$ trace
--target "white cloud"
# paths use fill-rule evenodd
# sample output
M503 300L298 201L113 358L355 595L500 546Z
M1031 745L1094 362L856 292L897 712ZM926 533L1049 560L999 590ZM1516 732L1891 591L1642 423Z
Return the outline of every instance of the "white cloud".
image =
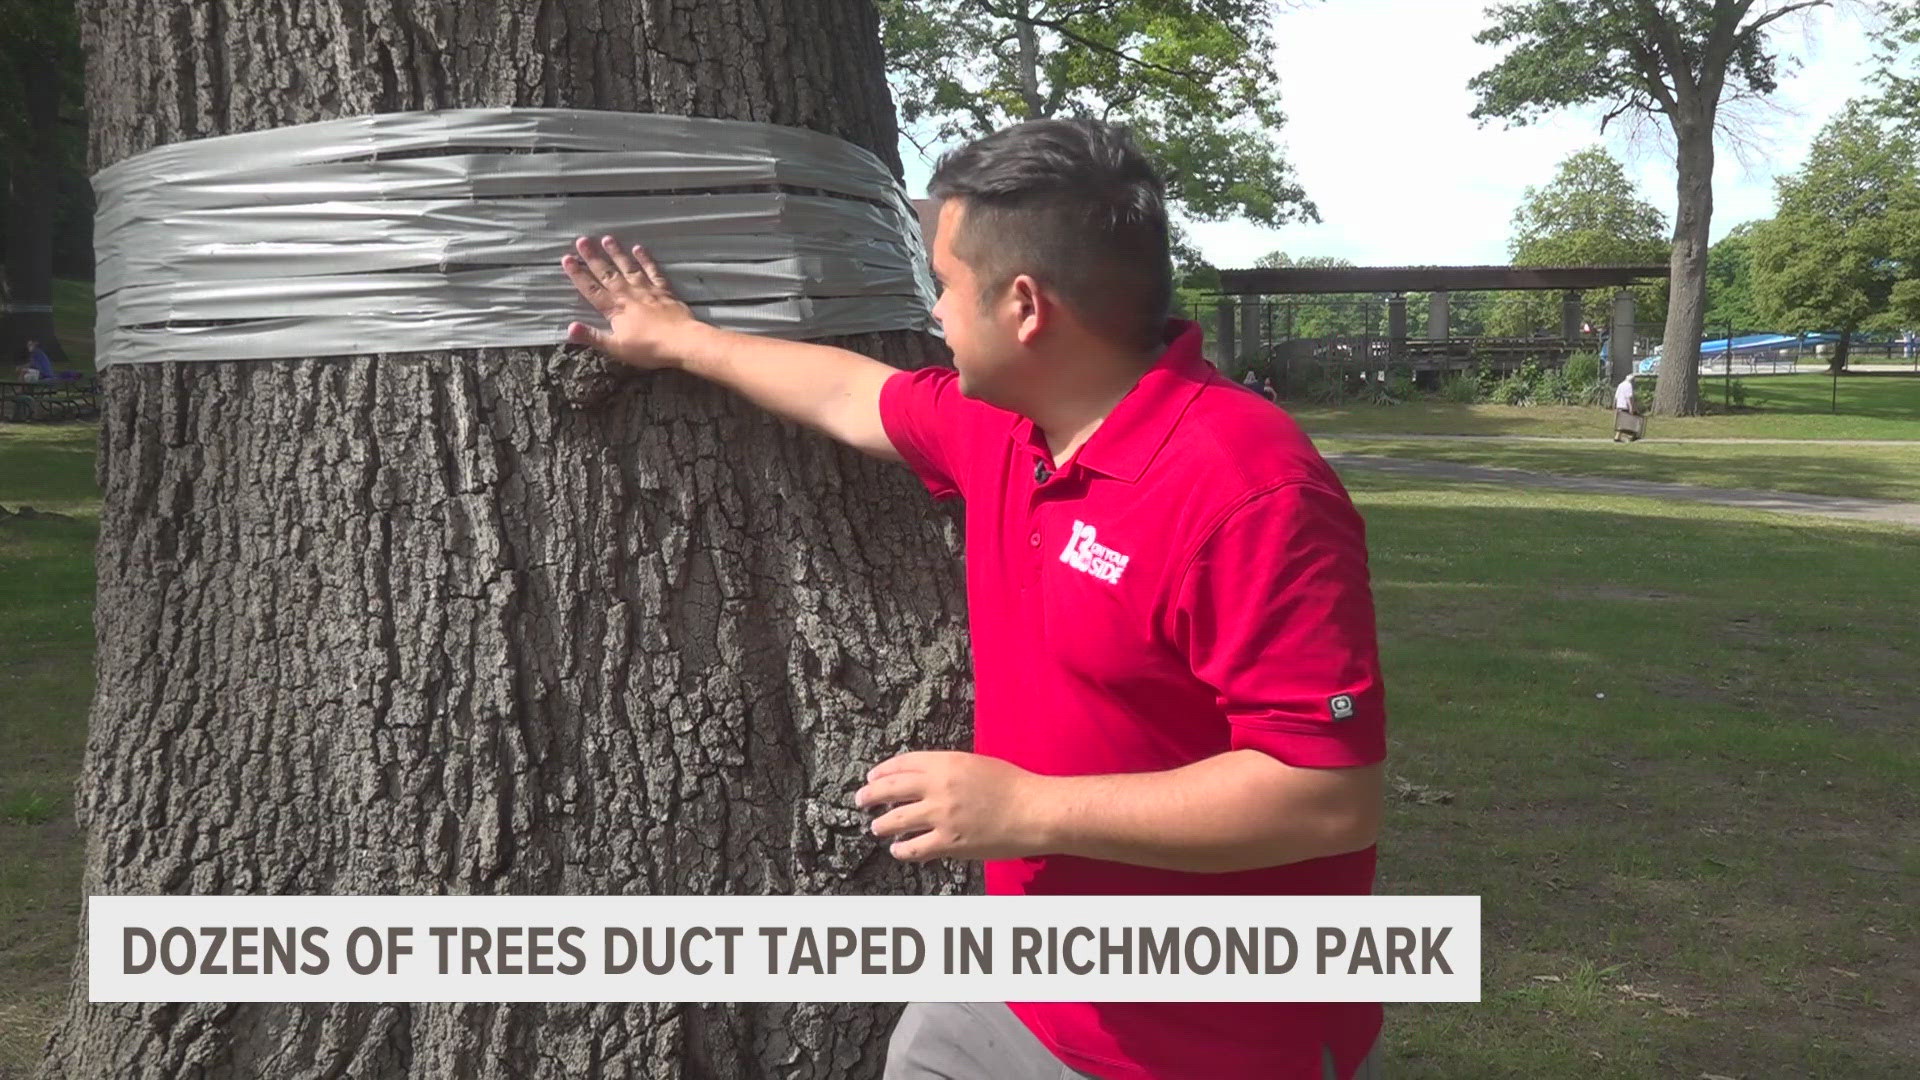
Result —
M1360 265L1505 263L1510 219L1525 187L1547 181L1560 158L1599 141L1621 156L1649 201L1672 215L1674 183L1670 152L1660 139L1613 129L1602 139L1596 112L1557 114L1527 128L1477 127L1467 81L1494 61L1497 52L1472 40L1485 23L1484 0L1331 0L1278 17L1276 60L1288 122L1281 133L1302 185L1319 206L1323 223L1270 230L1235 222L1194 225L1191 232L1207 256L1219 266L1246 266L1266 251L1342 256ZM1873 49L1863 26L1853 15L1820 9L1778 35L1778 43L1802 65L1783 65L1780 93L1747 118L1753 134L1745 165L1723 141L1715 173L1715 238L1740 222L1772 214L1773 178L1800 165L1812 135L1847 99L1866 93ZM930 167L903 141L908 185L922 192Z

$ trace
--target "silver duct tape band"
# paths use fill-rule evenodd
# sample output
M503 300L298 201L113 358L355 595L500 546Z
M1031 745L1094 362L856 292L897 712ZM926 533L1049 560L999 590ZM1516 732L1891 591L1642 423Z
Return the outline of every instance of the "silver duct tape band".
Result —
M864 148L809 130L747 122L577 110L503 109L381 114L173 144L127 159L95 175L99 364L276 358L556 344L571 319L598 320L558 269L575 236L612 234L647 246L684 300L718 326L799 339L929 326L934 295L915 210L883 164Z

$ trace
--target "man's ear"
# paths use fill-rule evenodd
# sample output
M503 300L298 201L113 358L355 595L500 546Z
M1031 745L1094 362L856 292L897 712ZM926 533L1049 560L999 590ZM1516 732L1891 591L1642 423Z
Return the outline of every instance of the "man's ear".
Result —
M1015 277L1009 286L1007 300L1017 321L1014 330L1017 340L1023 345L1031 346L1043 332L1050 327L1057 314L1054 300L1031 276L1023 274Z

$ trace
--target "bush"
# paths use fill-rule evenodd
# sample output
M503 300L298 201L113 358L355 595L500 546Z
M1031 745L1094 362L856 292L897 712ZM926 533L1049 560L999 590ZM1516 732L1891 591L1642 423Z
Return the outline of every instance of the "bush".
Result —
M1440 390L1441 399L1449 402L1463 404L1475 404L1484 399L1484 389L1481 376L1477 369L1471 369L1448 378L1443 384Z
M1595 352L1580 352L1570 357L1563 369L1568 391L1566 404L1581 405L1595 404L1606 400L1606 382L1604 369L1600 356Z
M1384 388L1385 397L1390 402L1408 402L1417 396L1417 389L1410 374L1403 372L1393 372L1388 375Z
M1518 371L1498 381L1491 390L1490 396L1494 403L1513 406L1528 406L1538 403L1543 374L1536 361L1530 359L1525 362Z

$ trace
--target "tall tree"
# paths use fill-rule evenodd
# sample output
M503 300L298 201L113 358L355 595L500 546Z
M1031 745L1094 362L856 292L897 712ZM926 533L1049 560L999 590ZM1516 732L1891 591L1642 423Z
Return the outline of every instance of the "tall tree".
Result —
M1559 164L1550 183L1526 189L1514 216L1509 250L1513 264L1523 266L1568 266L1646 263L1666 256L1666 216L1642 198L1619 161L1603 148L1595 146L1573 153ZM1489 315L1489 331L1497 335L1524 336L1543 326L1559 331L1561 298L1556 292L1523 291L1500 293ZM1614 290L1598 289L1582 295L1583 319L1594 327L1607 324ZM1637 310L1657 319L1666 297L1663 285L1636 287Z
M1528 0L1490 7L1491 23L1475 40L1509 49L1504 59L1469 82L1478 100L1472 116L1524 124L1554 109L1594 105L1605 108L1601 127L1622 116L1636 114L1662 118L1674 137L1678 188L1670 257L1670 298L1653 411L1666 416L1698 412L1699 347L1704 320L1716 131L1722 122L1722 103L1733 98L1765 96L1777 88L1778 59L1768 32L1782 19L1798 11L1831 5L1832 0Z
M879 0L891 75L908 135L927 145L979 136L1014 122L1068 114L1126 123L1163 169L1170 198L1194 219L1211 220L1240 216L1268 226L1318 217L1281 152L1276 136L1284 121L1272 58L1272 0Z
M6 279L4 304L16 310L0 313L0 369L11 368L26 337L40 339L57 361L66 362L49 309L53 300L53 261L63 179L69 188L84 157L84 121L81 114L80 49L71 0L0 0L0 199L0 276Z
M1905 321L1894 309L1896 287L1909 296L1920 279L1920 238L1913 227L1920 210L1920 168L1915 164L1916 141L1885 131L1859 102L1851 103L1817 135L1801 171L1778 180L1778 216L1756 229L1753 244L1754 295L1761 309L1783 331L1837 331L1841 336L1830 364L1834 372L1845 370L1853 334L1863 329L1899 329Z
M556 894L923 892L965 888L965 868L894 864L848 801L868 766L904 748L963 745L971 708L960 574L951 519L926 511L910 475L784 425L704 384L673 376L627 380L592 408L568 400L601 362L554 347L109 368L102 439L97 692L76 808L88 840L83 893ZM817 129L861 144L898 169L877 21L869 0L702 0L324 0L236 5L224 0L82 0L96 167L162 143L369 112L456 107L565 106L747 118ZM872 1077L896 1010L876 1005L271 1004L89 1005L83 941L69 1004L44 1066L47 1077ZM925 362L931 339L900 332L844 342L905 365Z

